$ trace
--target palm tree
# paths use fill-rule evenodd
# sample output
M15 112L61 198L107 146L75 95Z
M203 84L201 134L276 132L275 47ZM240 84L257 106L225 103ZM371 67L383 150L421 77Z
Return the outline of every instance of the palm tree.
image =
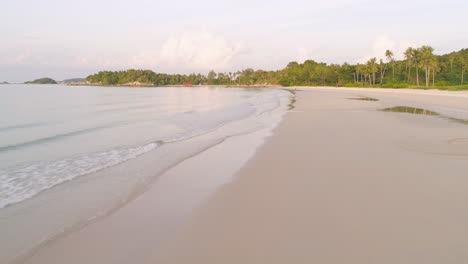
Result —
M359 64L356 65L357 82L364 82L366 81L362 78L365 77L365 65Z
M356 64L356 67L355 65L353 75L354 79L354 83L357 83L359 80L359 74L360 70L359 68L359 64Z
M368 61L366 65L365 72L365 80L367 79L369 83L369 85L373 86L372 85L371 70L370 61Z
M235 71L235 77L236 75L235 79L237 83L237 84L241 84L240 81L241 75L241 71L237 71L236 73Z
M409 83L410 79L411 68L413 57L413 49L414 48L410 47L405 51L404 55L407 63L406 66L408 71L407 80Z
M229 85L231 85L233 78L233 73L231 72L228 73L229 79Z
M430 74L430 70L431 62L432 61L434 56L433 52L434 50L432 47L428 46L423 46L419 49L420 53L420 62L425 71L425 76L426 88L429 87Z
M376 77L376 73L378 70L377 59L374 57L369 60L367 64L368 66L370 76L371 74L373 75L368 77L371 79L371 85L375 85Z
M395 76L394 58L394 53L390 50L386 50L385 55L387 60L387 64L390 63L392 64L392 82L394 82Z
M430 68L432 71L432 80L433 88L435 85L435 79L436 71L437 73L440 69L438 65L438 62L437 57L433 56L430 62Z
M207 76L208 80L208 84L211 85L215 84L217 75L215 72L216 71L211 70L208 74Z
M419 86L419 65L421 54L420 49L413 49L412 48L411 53L412 60L415 66L416 70L416 85Z
M387 65L384 63L382 59L380 59L378 67L379 67L380 73L380 85L382 86L383 83L383 79L385 74Z

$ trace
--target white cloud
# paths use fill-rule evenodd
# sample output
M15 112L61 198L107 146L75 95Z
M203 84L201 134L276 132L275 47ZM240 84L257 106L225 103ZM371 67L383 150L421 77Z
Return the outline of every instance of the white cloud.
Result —
M362 58L358 60L360 63L364 63L371 58L375 56L378 60L381 59L385 59L385 51L390 50L394 53L394 57L398 60L403 59L403 54L406 49L410 46L415 46L411 42L405 41L394 41L387 36L383 35L377 38L373 43L369 51Z
M297 62L302 63L307 60L311 59L311 57L309 51L305 48L299 48L297 52L297 56L296 58Z
M242 52L243 48L241 44L235 44L228 41L224 38L205 31L198 32L195 31L191 32L186 32L173 36L166 40L161 49L160 54L160 63L173 67L203 71L214 69L215 70L224 70L231 67L234 57Z
M274 70L284 68L290 60L302 63L307 60L331 63L330 58L337 53L328 56L330 50L324 47L320 48L313 44L304 45L303 43L289 49L284 49L279 54L275 51L282 46L265 43L251 43L247 45L241 42L236 43L229 41L223 36L214 34L208 31L184 31L173 35L160 42L153 41L143 49L136 49L131 53L122 53L117 55L113 52L94 52L86 54L77 54L74 58L72 64L82 68L90 68L94 70L121 70L133 68L153 70L157 72L174 73L186 73L195 72L206 73L210 70L221 71L231 71L252 67L256 69ZM373 56L382 57L387 48L392 49L396 46L395 42L386 37L379 37L365 55L359 57L363 63Z
M74 58L74 63L86 67L93 66L99 69L118 69L139 68L150 69L161 72L175 72L179 73L190 72L206 72L210 70L220 71L230 69L234 66L235 60L243 53L249 51L239 43L232 43L221 36L216 35L206 31L186 31L172 36L165 40L159 46L156 42L153 47L148 49L136 50L136 53L128 53L117 56L113 53L109 53L78 55Z

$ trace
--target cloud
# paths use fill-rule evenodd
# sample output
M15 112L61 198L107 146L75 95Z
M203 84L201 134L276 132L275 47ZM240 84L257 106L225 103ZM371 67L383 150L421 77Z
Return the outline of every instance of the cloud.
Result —
M383 35L377 38L373 43L370 49L370 51L365 54L362 58L357 61L363 64L371 58L375 57L379 60L380 59L385 59L385 51L390 50L394 53L394 57L398 60L403 59L403 54L406 49L411 46L416 46L412 43L407 41L394 41L387 36Z
M395 50L397 44L387 36L381 36L377 38L377 39L373 44L372 51L373 49L373 57L377 57L379 59L384 59L386 50Z
M311 59L311 57L309 51L307 49L302 47L298 49L296 58L297 62L302 63L307 60Z
M235 44L228 41L221 36L215 35L206 31L197 32L196 30L192 32L186 32L173 36L166 40L161 49L160 54L160 63L173 67L178 67L186 69L190 69L204 71L213 69L216 70L223 70L232 67L232 63L235 56L240 54L245 50L240 43Z
M240 55L249 51L243 44L230 42L221 36L213 34L207 31L185 31L171 36L162 42L147 46L149 48L136 50L132 53L127 53L116 55L112 52L88 54L75 56L74 60L74 64L86 67L95 67L99 69L117 69L140 68L150 69L161 72L175 72L179 73L188 72L200 72L212 70L220 71L230 69L234 66L235 61Z

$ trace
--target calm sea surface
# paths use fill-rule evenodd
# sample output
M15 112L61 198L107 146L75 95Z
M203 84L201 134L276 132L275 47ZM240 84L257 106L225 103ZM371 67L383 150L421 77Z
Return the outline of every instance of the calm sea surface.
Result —
M290 101L290 95L287 91L264 89L242 89L217 87L165 88L84 87L53 85L0 85L0 263L9 263L31 256L36 249L54 240L62 234L76 230L115 211L139 197L152 186L165 181L159 177L167 170L190 158L233 138L241 143L235 153L223 152L225 165L218 168L216 181L195 172L192 179L203 186L203 192L185 193L177 185L185 186L191 182L181 182L173 185L158 202L164 205L160 208L172 208L156 219L166 224L154 226L155 230L169 230L206 196L229 178L255 150L281 119ZM208 163L199 166L212 166Z
M280 96L284 96L284 91L266 91L242 89L231 89L207 87L195 88L135 88L83 87L52 85L0 85L0 208L28 199L49 188L68 180L128 161L150 151L156 150L161 144L187 139L210 131L228 122L245 118L256 113L262 104L270 103Z

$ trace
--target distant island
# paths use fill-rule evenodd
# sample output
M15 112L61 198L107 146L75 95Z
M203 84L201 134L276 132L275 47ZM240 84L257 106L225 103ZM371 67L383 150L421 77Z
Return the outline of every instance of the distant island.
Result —
M156 73L150 70L104 71L88 76L83 84L92 85L115 86L152 86L181 85L185 83L190 83L194 85L258 86L270 86L274 85L287 86L328 86L351 87L402 88L433 88L449 90L461 90L468 89L468 85L465 79L465 73L468 66L468 49L463 49L459 51L441 55L434 54L434 49L429 46L423 46L416 48L409 47L405 52L403 60L396 60L393 51L388 50L382 55L385 59L370 58L366 63L350 64L330 64L307 60L303 63L291 62L282 70L274 71L255 70L250 68L241 71L224 73L211 71L206 75L198 74L172 74Z
M40 78L42 79L38 79L31 81L25 82L25 84L56 84L58 83L54 80L50 78Z
M4 81L5 82L1 82L0 84L10 84L8 82Z

